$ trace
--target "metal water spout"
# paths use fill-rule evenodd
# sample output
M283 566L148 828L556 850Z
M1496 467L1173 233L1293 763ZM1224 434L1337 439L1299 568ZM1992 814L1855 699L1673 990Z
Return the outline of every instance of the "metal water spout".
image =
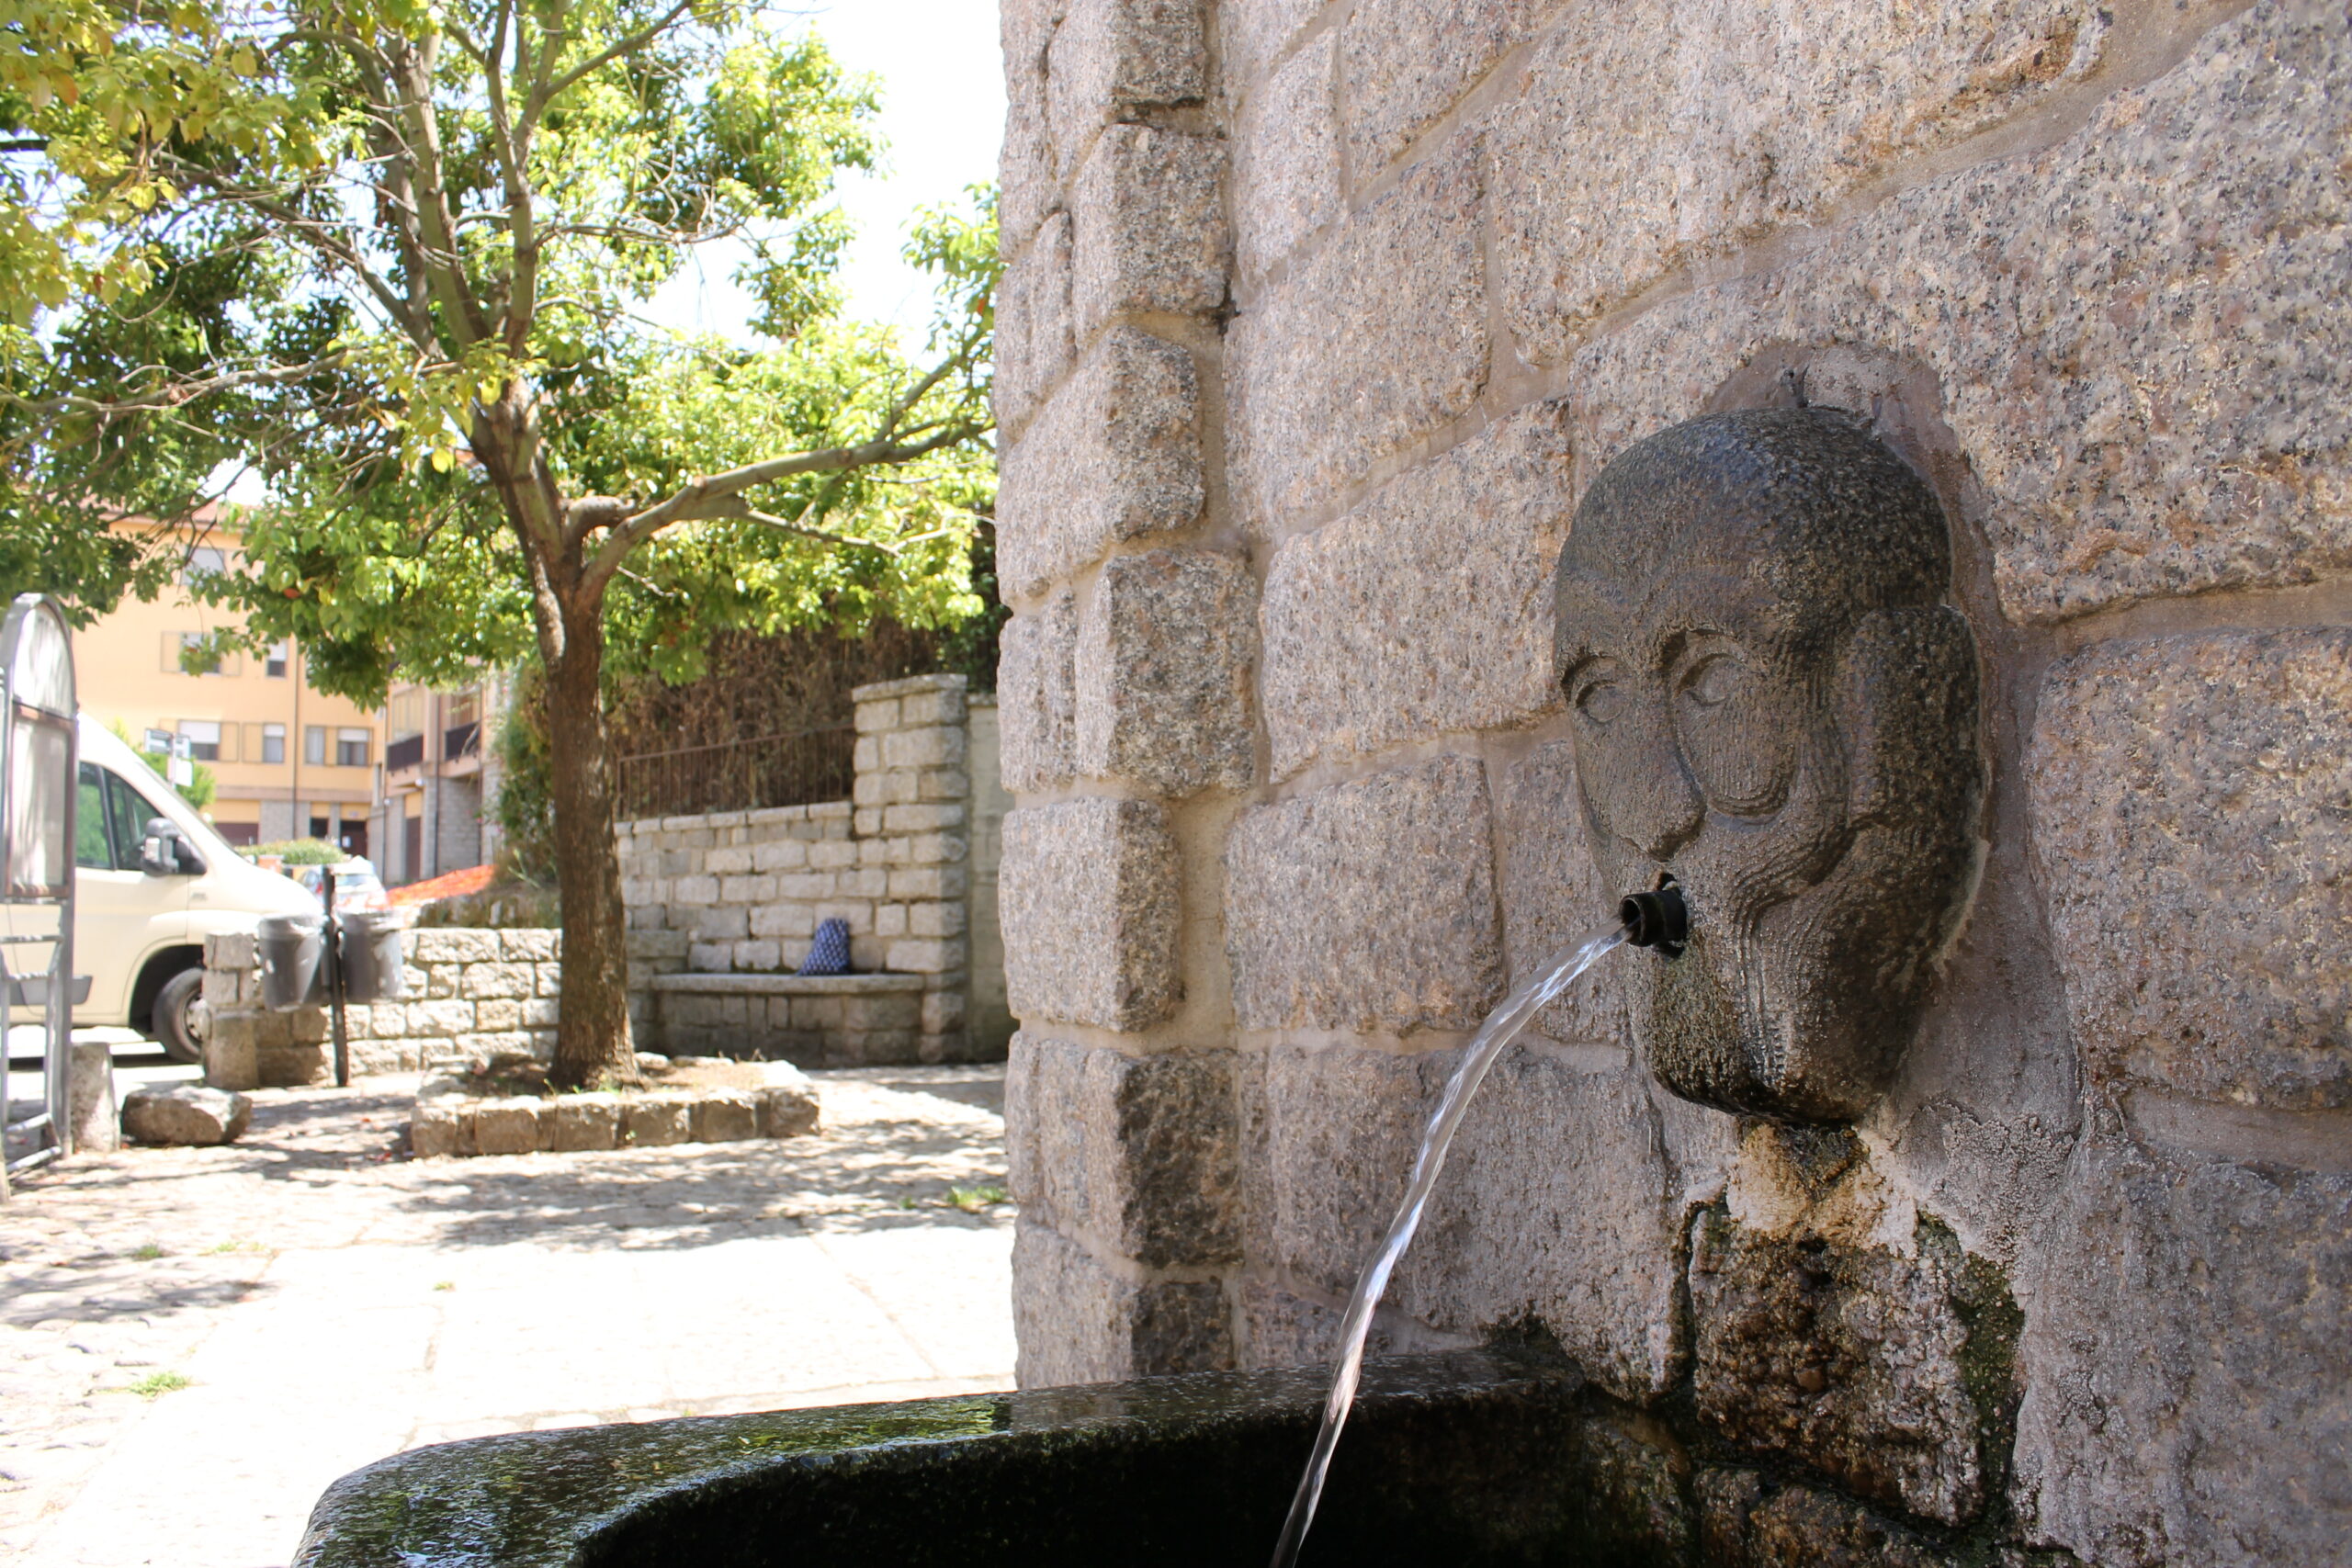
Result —
M1690 928L1689 911L1680 888L1670 874L1661 874L1657 889L1627 895L1620 903L1618 919L1628 932L1626 940L1630 945L1654 948L1668 959L1679 955L1687 944Z

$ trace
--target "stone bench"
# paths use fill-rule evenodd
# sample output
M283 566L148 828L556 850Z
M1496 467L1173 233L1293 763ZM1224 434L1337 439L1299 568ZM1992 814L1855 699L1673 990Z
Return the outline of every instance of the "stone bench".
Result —
M763 973L676 973L651 976L654 1048L673 1054L785 1060L807 1068L910 1064L923 1060L922 1010L926 978L922 975L876 973L821 976Z

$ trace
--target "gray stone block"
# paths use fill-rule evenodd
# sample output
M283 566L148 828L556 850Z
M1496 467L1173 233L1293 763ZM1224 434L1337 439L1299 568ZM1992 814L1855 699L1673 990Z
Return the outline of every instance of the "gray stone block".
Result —
M1473 1028L1502 993L1504 967L1491 869L1487 793L1483 766L1473 758L1447 756L1244 812L1227 842L1227 937L1237 1021L1243 1029L1332 1028L1396 1032Z
M2352 926L2352 631L2315 629L2180 637L2100 645L2052 668L2039 706L2029 762L2033 829L2073 1038L2097 1081L2135 1083L2196 1100L2297 1111L2352 1109L2352 946L2340 939Z
M1091 147L1100 128L1135 118L1139 110L1200 102L1206 96L1208 67L1201 6L1196 0L1067 0L1058 28L1054 30L1047 56L1047 95L1057 171L1066 179Z
M2341 1562L2352 1533L2352 1497L2343 1457L2352 1435L2352 1384L2346 1380L2344 1347L2352 1341L2352 1179L2160 1156L2098 1136L2079 1155L2068 1199L2043 1226L2018 1291L2027 1311L2019 1358L2026 1393L2018 1416L2014 1496L2033 1539L2069 1548L2086 1563L2196 1562L2228 1568Z
M1008 106L1000 152L1000 253L1009 260L1017 256L1058 202L1058 185L1053 159L1047 83L1047 50L1067 0L1009 0L1000 6L1000 34Z
M1368 0L1351 12L1343 29L1340 67L1349 115L1346 136L1349 165L1358 183L1372 179L1490 71L1499 57L1528 36L1534 21L1552 7L1553 0Z
M569 1095L559 1097L549 1104L543 1118L543 1147L554 1151L603 1150L619 1146L621 1140L621 1105L616 1098L605 1095Z
M1238 1124L1229 1053L1182 1054L1138 1057L1040 1038L1023 1031L1013 1040L1006 1084L1007 1148L1012 1188L1024 1213L1066 1231L1095 1237L1148 1268L1218 1264L1238 1260Z
M1117 125L1105 130L1073 187L1072 312L1077 341L1086 341L1116 317L1150 312L1205 317L1224 301L1230 249L1223 209L1224 146L1214 139L1136 125Z
M1200 457L1198 382L1189 353L1131 326L1108 330L1021 438L1001 456L999 570L1007 597L1032 596L1099 557L1114 543L1188 526L1198 518L1205 493Z
M691 1107L683 1098L648 1097L625 1100L622 1110L622 1142L628 1146L666 1146L692 1140Z
M1118 1030L1142 1029L1169 1016L1183 994L1178 954L1180 875L1177 850L1161 807L1134 800L1089 799L1012 812L1005 818L999 895L1011 1010L1025 1021L1059 1021ZM942 873L894 872L894 893L899 878Z
M1079 1246L1025 1217L1016 1230L1013 1261L1017 1382L1025 1388L1230 1368L1234 1364L1230 1316L1223 1288L1214 1281L1136 1280L1114 1273Z
M2264 5L2210 28L2166 75L2101 105L2082 130L2043 152L1972 166L1878 206L1796 265L1703 289L1657 307L1578 355L1566 379L1578 389L1580 463L1594 468L1633 440L1696 412L1713 387L1777 344L1868 344L1924 367L1941 380L1947 421L1983 490L2002 610L2015 618L2047 622L2151 597L2312 582L2352 567L2352 510L2311 502L2352 485L2352 292L2342 289L2335 234L2341 195L2328 160L2309 156L2312 137L2339 134L2352 106L2352 46L2344 17ZM2148 387L2192 385L2196 398L2151 400ZM2224 277L2208 236L2233 234Z
M477 1153L483 1156L536 1153L542 1145L542 1119L548 1107L532 1100L519 1098L503 1100L479 1102L468 1112Z
M153 1086L133 1089L121 1100L121 1134L141 1144L173 1145L213 1145L233 1141L249 1127L253 1101L243 1093L192 1084Z
M1209 787L1245 789L1253 779L1255 738L1249 695L1256 649L1256 583L1238 558L1203 551L1162 551L1116 557L1103 566L1080 626L1075 663L1075 754L1078 772L1089 777L1127 779L1163 795L1182 797Z
M751 1140L760 1136L760 1103L758 1096L750 1091L706 1091L697 1096L691 1109L691 1126L694 1142L717 1143Z
M1056 788L1069 781L1074 765L1075 723L1075 653L1078 626L1076 595L1066 590L1050 596L1037 610L1016 615L1002 627L1000 641L1000 762L1002 784L1009 792L1024 793Z
M1324 7L1322 0L1229 0L1217 7L1224 81L1227 94L1245 94L1257 90L1257 81L1295 36Z
M531 966L526 964L478 963L469 964L461 972L458 987L460 997L474 1000L496 998L520 999L532 994L535 978Z
M1503 771L1497 790L1503 935L1512 979L1521 983L1598 931L1616 924L1617 904L1629 890L1607 886L1589 850L1577 781L1573 741L1563 739L1543 744ZM1631 953L1604 959L1537 1015L1531 1031L1555 1041L1630 1050L1631 1042L1623 968L1637 956Z
M470 1119L459 1104L444 1102L428 1104L421 1097L411 1117L409 1131L412 1156L418 1158L470 1156L476 1153Z
M1327 34L1290 57L1249 99L1240 116L1234 142L1232 184L1236 263L1243 277L1259 277L1309 236L1339 217L1341 208L1338 136L1333 101L1335 34Z
M813 1133L820 1127L820 1105L813 1084L797 1069L780 1062L766 1066L769 1081L758 1093L759 1135L768 1138L784 1138Z
M1838 1245L1815 1236L1766 1235L1712 1210L1700 1216L1692 1237L1690 1270L1695 1387L1699 1417L1738 1450L1766 1461L1796 1461L1866 1498L1952 1525L1974 1515L1984 1501L1984 1472L1977 1443L1981 1413L1969 1391L1969 1325L1980 1304L1968 1302L1964 1261L1949 1235L1919 1236L1907 1255L1884 1247Z
M1486 380L1489 348L1480 219L1482 178L1475 139L1464 136L1425 162L1335 230L1326 243L1233 323L1227 337L1229 426L1245 522L1262 533L1284 532L1299 516L1330 506L1333 496L1380 460L1468 410Z
M1630 28L1613 12L1571 9L1538 49L1520 101L1493 119L1498 281L1509 316L1534 359L1558 359L1597 319L1672 271L1827 214L1843 197L1889 176L1895 166L2022 114L2095 70L2102 58L2106 15L2090 0L1971 0L1916 15L1880 7L1825 6L1788 13L1723 0L1658 11L1648 25Z
M501 957L499 932L458 928L422 929L413 933L413 961L421 965L493 963Z
M1266 719L1275 774L1283 777L1318 757L1343 759L1451 731L1501 728L1525 723L1560 705L1552 653L1553 574L1566 531L1572 460L1567 408L1558 402L1531 405L1445 455L1387 483L1346 518L1283 545L1268 570L1262 612Z

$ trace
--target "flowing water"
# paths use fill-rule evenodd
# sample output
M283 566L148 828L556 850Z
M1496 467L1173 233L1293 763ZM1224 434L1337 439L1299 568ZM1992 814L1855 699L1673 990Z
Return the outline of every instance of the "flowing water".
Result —
M1272 1568L1292 1568L1310 1527L1331 1460L1358 1386L1371 1316L1384 1294L1394 1268L1414 1235L1466 1107L1499 1052L1522 1032L1533 1016L1600 957L1627 940L1632 928L1621 927L1593 936L1577 947L1560 953L1545 969L1516 990L1491 1014L1465 1050L1424 1134L1408 1187L1380 1247L1359 1279L1343 1321L1341 1351L1312 1452L1273 1554Z

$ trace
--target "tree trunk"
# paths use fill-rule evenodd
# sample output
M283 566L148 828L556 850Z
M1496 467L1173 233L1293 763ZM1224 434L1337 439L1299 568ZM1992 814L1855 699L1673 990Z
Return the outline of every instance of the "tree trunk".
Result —
M627 1000L626 923L615 834L616 810L600 680L603 648L602 604L579 605L571 594L558 594L563 629L560 656L548 660L546 689L554 846L562 922L560 1017L552 1077L560 1088L589 1087L601 1078L637 1079Z

